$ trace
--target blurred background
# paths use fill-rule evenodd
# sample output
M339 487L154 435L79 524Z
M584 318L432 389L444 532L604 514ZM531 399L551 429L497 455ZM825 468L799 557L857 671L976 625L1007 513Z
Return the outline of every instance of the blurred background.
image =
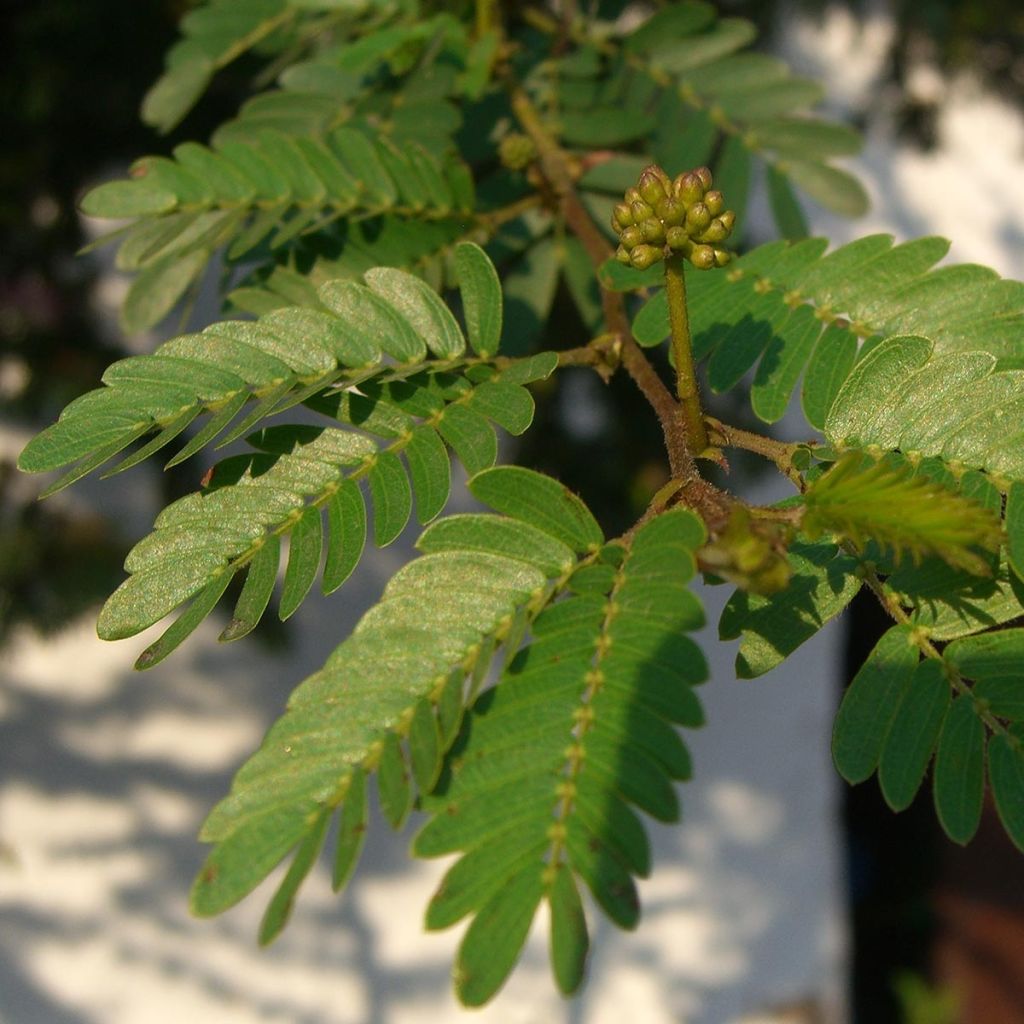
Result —
M0 801L0 1021L18 1023L195 1021L414 1022L432 1016L459 1021L446 987L453 937L419 938L419 915L437 866L405 864L405 839L377 830L352 892L339 901L316 876L286 936L268 953L254 949L260 893L219 922L191 922L185 908L186 886L202 858L195 828L300 678L318 666L408 554L408 543L378 553L350 590L292 625L262 628L244 654L217 648L212 627L150 676L134 676L129 664L147 636L122 645L99 645L93 627L96 606L120 582L122 557L168 499L196 488L204 466L142 467L105 485L87 481L40 505L37 481L18 475L12 465L23 443L121 354L150 349L159 336L123 338L115 318L127 284L103 251L75 256L95 230L75 210L84 189L121 172L136 156L209 135L250 90L254 66L242 61L218 76L204 101L169 138L159 138L137 119L139 98L159 73L185 2L49 0L46 4L5 4L0 31ZM902 816L887 811L873 782L842 790L828 766L828 727L838 695L883 628L875 607L861 600L781 677L736 684L724 650L706 692L711 726L694 744L698 781L684 790L685 823L656 837L658 867L645 895L646 918L636 936L600 936L588 995L572 1008L550 1000L539 946L499 1002L476 1019L513 1022L622 1020L626 1007L641 1024L777 1021L875 1024L1011 1024L1024 1018L1024 864L989 816L969 849L955 849L939 834L927 792ZM867 136L864 153L850 163L872 195L872 212L852 224L807 207L811 228L838 243L875 231L952 237L952 262L984 262L1008 277L1024 278L1024 9L1020 0L791 3L734 1L717 7L758 22L762 46L826 83L828 113L856 124ZM660 460L657 426L626 380L607 389L582 373L539 395L538 419L518 457L577 488L615 533L633 522ZM552 337L576 330L570 302L556 300ZM762 196L750 241L768 238L770 222ZM710 621L725 595L707 594ZM211 298L196 316L218 314Z

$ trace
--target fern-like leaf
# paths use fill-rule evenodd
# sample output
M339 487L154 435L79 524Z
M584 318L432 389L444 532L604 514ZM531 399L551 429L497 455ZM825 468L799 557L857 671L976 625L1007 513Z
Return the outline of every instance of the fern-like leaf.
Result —
M706 678L706 666L698 648L683 634L702 625L704 612L687 587L695 571L694 549L705 537L697 517L676 509L639 528L625 546L611 545L567 580L571 596L551 604L532 622L532 642L513 659L495 688L480 695L470 711L437 792L426 803L433 816L413 843L422 857L462 851L428 908L428 927L446 927L468 915L474 916L462 942L455 973L456 989L463 1002L475 1006L490 998L515 964L537 905L546 898L552 913L552 956L557 983L568 993L581 982L588 940L573 876L583 881L606 914L621 927L634 927L640 910L632 876L648 874L651 854L634 806L661 820L674 820L679 809L672 781L689 777L689 754L671 725L700 726L703 712L690 687ZM515 907L514 922L505 917Z
M29 472L43 472L79 463L47 490L50 494L98 467L141 437L156 434L142 458L167 445L204 412L212 415L204 427L171 461L178 462L218 439L221 446L251 430L260 420L316 395L357 385L367 389L436 369L464 370L478 361L464 356L465 340L452 314L417 278L388 269L383 275L370 273L369 287L347 281L328 282L319 289L320 310L290 309L275 310L253 323L229 321L215 324L200 333L175 338L161 345L154 355L130 357L112 364L104 375L105 387L90 392L71 403L56 422L31 441L19 457L19 468ZM500 293L491 289L487 300L500 318ZM134 465L141 456L133 454L114 471ZM341 405L366 406L356 398ZM236 419L249 402L248 412Z
M903 461L866 459L854 451L842 457L829 471L812 483L804 495L805 512L800 526L814 540L824 532L835 532L863 547L868 539L891 548L898 558L905 551L918 563L925 554L934 554L950 565L976 575L991 575L990 560L983 555L998 553L1002 535L998 513L960 495L923 474L915 475L911 466Z
M793 75L783 61L746 50L757 34L751 22L737 18L719 18L710 4L689 2L666 6L619 41L617 49L596 42L552 63L549 88L564 109L557 127L565 144L579 148L622 147L643 139L651 148L645 157L619 156L591 167L581 180L590 208L606 223L611 201L600 194L620 195L652 160L668 168L687 168L709 163L717 151L714 175L742 227L752 172L763 163L776 191L782 189L803 226L791 185L843 216L860 216L867 208L867 196L854 177L831 163L834 158L854 154L861 148L859 135L847 128L805 114L823 98L819 83ZM790 218L776 208L779 231L788 237L800 237Z
M358 825L365 820L364 775L378 770L382 804L395 825L401 822L411 800L410 778L425 791L438 775L442 756L460 729L466 677L486 669L491 651L511 630L518 609L539 610L572 571L581 555L592 555L602 536L579 499L537 474L498 468L476 477L498 498L507 491L516 495L553 485L562 500L538 525L535 506L521 504L521 518L485 516L457 520L452 527L441 521L424 536L427 553L402 568L387 586L383 596L321 669L294 692L285 715L272 727L260 749L238 773L229 796L212 811L202 830L203 839L217 844L195 883L191 904L198 914L215 914L243 898L293 848L300 869L284 877L285 897L275 901L261 937L267 942L283 924L299 875L308 868L308 849L318 842L327 817L344 801L335 880L340 883L350 874L357 851ZM586 521L585 540L575 551L548 530L577 533ZM539 531L543 541L536 551L533 546Z

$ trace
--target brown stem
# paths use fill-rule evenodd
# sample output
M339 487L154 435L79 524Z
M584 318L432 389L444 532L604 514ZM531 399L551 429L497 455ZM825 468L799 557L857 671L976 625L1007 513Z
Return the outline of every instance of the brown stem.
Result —
M706 417L713 441L723 446L737 448L755 453L774 463L785 476L802 492L805 486L802 476L794 466L792 460L793 454L798 448L808 446L797 443L786 443L736 427L728 425L712 417Z
M575 180L566 155L545 128L531 100L521 87L511 86L512 108L523 129L531 138L537 149L539 170L549 188L570 231L580 240L595 268L612 255L612 247L581 203L575 189ZM602 288L602 307L608 328L620 341L621 364L640 389L658 417L664 434L672 477L681 479L697 476L693 459L687 448L685 432L677 403L633 338L622 295Z

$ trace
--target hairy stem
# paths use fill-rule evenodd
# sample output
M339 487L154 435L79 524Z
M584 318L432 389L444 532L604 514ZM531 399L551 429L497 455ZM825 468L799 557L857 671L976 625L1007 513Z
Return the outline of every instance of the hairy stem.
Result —
M706 417L712 442L723 446L736 448L758 454L772 462L794 485L801 493L806 486L802 476L793 463L793 455L799 447L812 447L812 444L781 442L769 437L726 424L714 417Z
M708 448L709 442L701 405L692 352L692 346L687 309L683 257L678 254L665 259L665 283L670 317L672 349L675 363L677 383L676 389L686 426L688 446L692 455L696 456Z

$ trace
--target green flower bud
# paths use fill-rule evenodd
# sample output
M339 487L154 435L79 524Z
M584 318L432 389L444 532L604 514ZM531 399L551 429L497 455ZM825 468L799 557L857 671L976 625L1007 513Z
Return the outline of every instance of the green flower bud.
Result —
M735 212L731 210L726 210L718 218L725 227L727 231L731 234L735 224Z
M535 145L529 137L520 133L511 133L502 138L499 144L499 158L502 165L512 170L523 170L531 164L538 157Z
M638 191L635 187L629 187L624 194L624 199L625 203L631 206L633 202L642 201L642 199Z
M696 235L707 229L711 222L712 217L710 212L702 202L697 202L688 209L685 220L685 226L691 235Z
M677 252L686 252L690 248L692 243L685 229L680 226L672 226L666 232L666 242L670 248Z
M676 198L666 197L655 207L657 215L667 227L681 225L685 219L686 209L683 203Z
M712 184L712 175L710 170L707 166L702 166L693 172L700 182L702 187L705 192L711 188Z
M728 251L716 248L714 251L715 265L719 267L725 267L732 259L732 254Z
M633 215L635 224L638 224L654 215L654 208L642 200L631 202L631 211Z
M666 189L661 179L653 167L649 167L643 171L640 177L637 188L643 200L653 207L666 196Z
M704 202L714 217L722 212L724 208L724 201L721 191L713 190L706 193L704 198Z
M634 221L630 207L626 203L616 204L613 212L612 223L612 228L618 232L633 225Z
M700 241L705 242L712 243L724 241L729 236L729 231L725 226L720 218L715 218L704 232L700 236Z
M631 261L629 252L625 246L619 245L615 252L615 257L617 261L625 265L629 265Z
M622 231L620 237L620 241L627 249L631 249L635 246L643 244L645 240L643 232L639 226L632 226Z
M680 174L673 182L673 192L675 197L683 202L687 207L703 199L704 189L700 180L694 172Z
M660 249L651 245L640 245L633 248L630 253L630 257L633 267L639 270L644 270L651 266L663 257Z
M710 245L695 245L689 256L691 263L699 269L710 269L715 265L716 261L715 252Z
M652 217L643 221L640 226L646 241L655 244L664 244L666 235L664 224L658 218Z

